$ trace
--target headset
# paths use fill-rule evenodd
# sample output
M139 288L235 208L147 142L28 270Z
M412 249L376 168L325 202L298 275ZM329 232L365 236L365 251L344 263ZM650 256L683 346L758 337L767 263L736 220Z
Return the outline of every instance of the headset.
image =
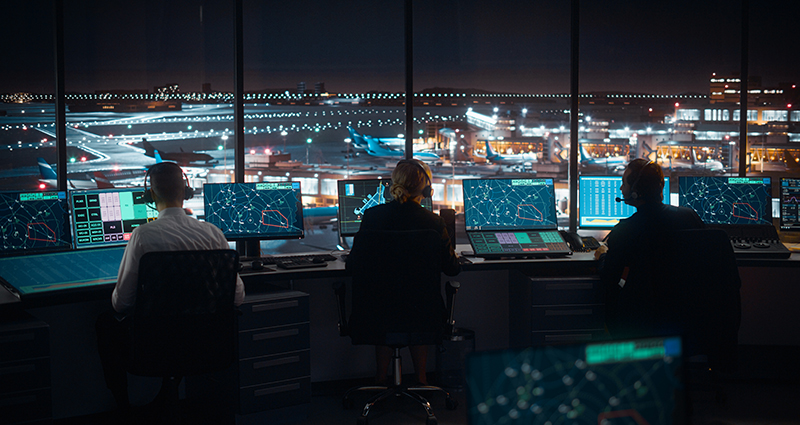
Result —
M146 173L144 179L144 193L142 199L146 204L151 204L155 202L152 192L152 188L148 188L148 178L152 170L160 166L169 166L165 164L172 164L180 169L185 183L183 199L186 200L193 198L193 190L189 184L188 178L181 168L177 164L170 162L163 162L154 165L149 168Z
M423 188L421 193L424 198L431 198L433 193L432 184L431 178L429 176L427 171L417 160L411 159L404 159L400 161L399 160L398 165L404 163L412 163L421 170L427 181L427 185Z
M630 201L634 201L640 198L636 188L644 172L647 167L651 166L651 164L656 164L652 161L648 161L638 172L636 177L634 181L631 185L630 198L622 198L616 197L615 200L617 202Z

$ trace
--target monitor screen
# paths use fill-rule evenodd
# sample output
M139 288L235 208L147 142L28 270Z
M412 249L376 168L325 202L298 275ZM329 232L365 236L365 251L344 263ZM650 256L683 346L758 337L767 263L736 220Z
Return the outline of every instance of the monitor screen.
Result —
M45 192L0 192L0 247L2 255L10 255L42 251L53 251L67 249L71 247L71 236L69 227L68 204L66 192L62 191L49 191Z
M581 176L579 178L579 227L593 229L609 229L613 227L622 219L630 217L637 209L623 202L616 202L617 197L622 198L622 194L619 189L622 183L622 176ZM669 186L669 178L665 176L664 181L663 197L664 203L669 203L670 199Z
M152 206L145 205L143 198L144 190L140 187L134 188L121 188L78 190L70 191L72 223L76 249L106 246L124 245L128 241L133 230L140 225L156 219L159 212Z
M682 345L679 337L667 337L578 344L551 345L496 351L468 353L466 368L467 388L467 416L469 424L635 424L666 425L684 423L688 419L685 407L685 399Z
M304 237L303 210L301 199L300 182L263 182L261 183L217 183L204 185L204 200L205 220L219 227L228 240L255 239L265 240L276 239L298 239Z
M780 231L800 231L800 178L792 177L782 177L780 181L781 184L780 189Z
M513 229L517 230L532 229L557 229L557 223L554 183L552 179L464 179L463 184L463 193L466 230L500 230Z
M339 180L337 185L339 206L338 211L339 232L343 236L353 236L358 232L364 212L371 207L392 201L393 198L389 190L392 183L391 179L356 179L352 180ZM432 198L424 198L420 204L432 212Z
M679 205L689 207L696 211L704 223L709 224L740 225L772 225L771 206L771 178L764 177L680 176L679 181Z

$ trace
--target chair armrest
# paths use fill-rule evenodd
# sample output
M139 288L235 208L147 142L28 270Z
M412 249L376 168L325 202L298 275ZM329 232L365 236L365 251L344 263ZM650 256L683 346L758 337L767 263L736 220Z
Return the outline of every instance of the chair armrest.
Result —
M339 335L343 337L349 335L349 329L346 316L346 286L345 282L334 282L332 285L337 303L338 324Z

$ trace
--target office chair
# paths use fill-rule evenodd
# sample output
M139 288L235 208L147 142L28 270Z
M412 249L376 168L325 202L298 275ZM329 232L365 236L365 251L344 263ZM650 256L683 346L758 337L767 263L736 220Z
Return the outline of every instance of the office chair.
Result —
M352 306L349 321L346 315L346 286L340 283L334 284L338 305L340 335L350 337L354 345L378 345L391 347L393 351L390 367L392 383L384 386L380 385L351 388L342 399L345 408L353 407L352 395L358 391L378 392L367 401L356 423L366 425L371 406L392 395L409 397L423 406L427 414L426 425L436 425L437 421L429 402L417 392L431 391L445 394L445 406L450 410L457 408L457 402L442 388L428 385L406 386L402 383L400 348L411 345L439 345L446 332L453 330L452 314L458 282L448 282L447 288L448 300L446 308L441 297L441 268L440 235L433 230L407 231L361 231L355 237L347 263L352 276Z
M178 385L184 376L205 374L223 370L229 367L235 359L236 324L234 300L238 257L238 253L233 250L149 252L143 255L140 261L136 303L132 317L130 336L131 342L127 367L128 372L138 376L163 377L161 394L166 395L166 407L170 408L172 416L177 415Z
M693 363L703 365L700 370L710 371L712 385L715 389L717 401L723 401L724 397L717 384L718 372L730 373L736 370L737 362L738 334L741 318L740 280L735 258L729 238L725 232L719 229L700 229L673 232L659 235L645 251L641 261L631 266L629 280L646 278L650 287L630 288L626 285L620 292L620 311L631 309L629 315L621 317L617 336L683 335L685 358L689 359L689 367ZM623 297L626 290L637 291ZM631 307L634 302L639 305Z

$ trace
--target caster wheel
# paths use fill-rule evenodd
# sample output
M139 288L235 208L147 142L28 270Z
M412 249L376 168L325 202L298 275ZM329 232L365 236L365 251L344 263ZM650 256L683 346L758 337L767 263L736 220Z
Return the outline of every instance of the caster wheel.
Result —
M457 400L449 397L445 399L445 405L448 411L449 410L455 410L458 406L459 404Z
M350 398L343 398L342 403L344 409L352 409L354 406L354 401Z
M438 425L438 422L435 416L431 416L426 419L426 425Z
M362 416L357 419L357 425L368 425L368 418L364 416Z

